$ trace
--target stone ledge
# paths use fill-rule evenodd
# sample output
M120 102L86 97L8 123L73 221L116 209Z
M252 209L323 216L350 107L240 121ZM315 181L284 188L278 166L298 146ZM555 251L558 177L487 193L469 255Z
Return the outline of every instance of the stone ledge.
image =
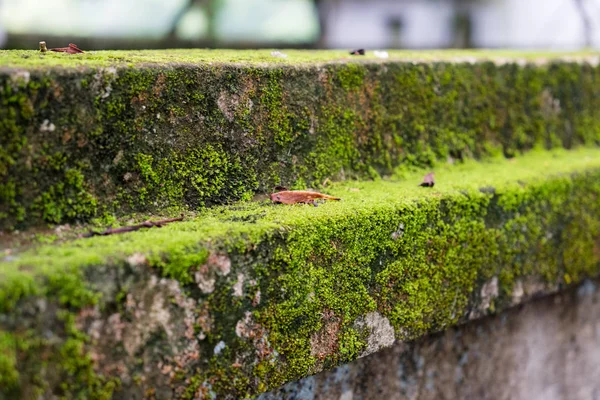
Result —
M423 173L407 173L403 179L339 183L327 191L344 199L319 206L279 206L258 202L209 209L193 220L124 235L79 240L17 252L0 263L0 373L4 380L0 394L25 398L56 395L124 398L240 398L251 396L370 354L397 341L411 340L566 287L600 272L600 152L597 148L548 153L535 152L510 160L491 160L437 168L434 189L416 187Z
M89 67L135 67L153 65L165 66L170 64L183 65L215 64L273 66L309 64L313 65L352 62L383 63L393 62L430 63L440 62L449 63L475 63L492 62L497 65L515 63L523 66L529 63L537 65L560 61L564 62L585 63L595 66L599 64L600 56L594 51L558 52L554 51L482 50L390 50L388 59L377 58L372 51L367 51L364 56L356 57L343 50L281 50L288 58L273 57L269 49L255 50L233 50L221 49L217 50L199 49L169 49L171 50L91 51L83 54L69 55L51 52L42 55L39 51L17 50L0 50L0 68L5 70L12 69L47 69L57 67L66 67L83 69Z
M291 52L288 60L274 59L264 52L152 51L140 52L98 52L75 56L3 51L0 56L0 227L1 231L49 223L84 222L97 218L106 220L133 212L164 212L165 208L194 209L251 198L255 193L266 193L275 185L317 188L328 181L392 175L397 167L431 167L434 163L504 154L511 157L536 147L568 147L600 141L600 95L598 58L589 54L482 52L393 52L387 61L351 57L342 52Z

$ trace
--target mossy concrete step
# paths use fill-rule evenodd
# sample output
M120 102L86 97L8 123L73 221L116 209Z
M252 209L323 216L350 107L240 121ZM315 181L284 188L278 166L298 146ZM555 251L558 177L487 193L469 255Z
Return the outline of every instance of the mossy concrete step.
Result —
M512 159L497 158L484 162L472 161L436 168L436 185L432 188L418 187L424 172L408 172L392 179L335 184L326 191L343 199L316 207L275 205L263 200L207 209L195 218L157 228L118 235L68 241L11 252L0 264L0 398L32 398L58 396L93 398L230 398L243 398L377 351L397 340L409 340L525 301L530 297L551 292L600 273L600 148L584 148L570 151L534 152Z
M236 52L184 50L179 51L93 52L77 55L15 51L0 51L0 229L21 229L32 224L82 221L135 211L163 212L165 208L197 209L206 205L224 204L270 190L275 185L318 188L325 180L388 175L398 166L431 166L437 160L478 158L499 153L512 156L535 147L567 147L600 142L600 71L597 54L538 54L495 52L393 52L388 60L349 55L343 52L289 52L288 59L273 58L268 51Z

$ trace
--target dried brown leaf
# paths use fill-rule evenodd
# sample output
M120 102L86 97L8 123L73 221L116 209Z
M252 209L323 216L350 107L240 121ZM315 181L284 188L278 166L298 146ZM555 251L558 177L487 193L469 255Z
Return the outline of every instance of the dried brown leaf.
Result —
M340 200L342 199L331 196L316 192L306 191L281 191L270 195L270 199L275 203L287 204L308 203L315 204L315 200L319 199L332 200Z
M70 54L75 54L84 53L84 51L80 49L74 44L70 43L68 47L58 48L48 49L51 51L58 52L62 52Z
M365 55L365 50L363 49L355 49L357 50L352 50L350 53L350 55Z

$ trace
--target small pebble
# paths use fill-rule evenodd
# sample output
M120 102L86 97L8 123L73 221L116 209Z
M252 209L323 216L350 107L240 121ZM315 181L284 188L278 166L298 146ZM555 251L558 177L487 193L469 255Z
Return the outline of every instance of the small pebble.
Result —
M224 341L220 341L215 347L214 349L214 353L215 355L219 355L226 346L225 342Z
M271 51L271 56L278 58L286 58L288 57L287 54L285 54L279 51L273 51L272 53Z

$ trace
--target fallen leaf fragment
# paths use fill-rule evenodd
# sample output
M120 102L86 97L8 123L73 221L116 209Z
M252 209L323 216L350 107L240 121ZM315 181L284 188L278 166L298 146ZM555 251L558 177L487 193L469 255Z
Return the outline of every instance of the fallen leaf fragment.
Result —
M84 53L84 51L80 49L74 44L70 43L68 47L50 49L50 51L58 52L62 52L70 54L75 54Z
M288 205L300 203L311 204L316 205L315 200L319 199L332 200L340 200L342 199L316 192L306 191L281 191L270 195L270 199L275 203L288 204Z
M350 53L350 55L365 55L365 49L355 49L357 50L352 50Z
M432 172L424 176L423 181L419 186L426 187L433 187L435 183L434 178L434 173Z

